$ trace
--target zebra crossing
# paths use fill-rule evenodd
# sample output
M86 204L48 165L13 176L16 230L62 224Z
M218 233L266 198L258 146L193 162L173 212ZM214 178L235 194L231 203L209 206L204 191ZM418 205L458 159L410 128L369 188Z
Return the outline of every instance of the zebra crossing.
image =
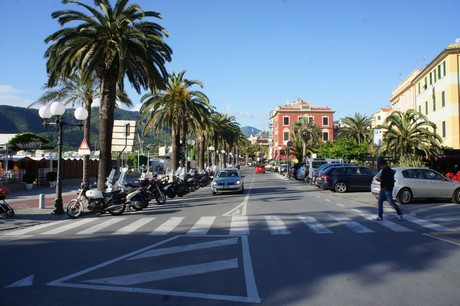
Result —
M114 217L106 220L99 218L88 218L76 220L63 220L6 232L0 236L13 238L28 237L37 235L44 236L55 236L59 234L69 234L80 236L102 233L112 235L127 235L131 234L162 235L176 234L195 235L202 235L213 234L214 226L222 233L222 231L232 235L249 235L253 233L267 232L273 235L289 235L296 231L303 230L315 234L333 234L344 230L359 234L369 234L387 231L404 233L421 231L440 232L451 232L456 230L413 216L406 216L404 221L392 221L388 219L378 222L371 221L373 215L361 214L353 219L340 215L329 214L318 216L299 215L291 217L283 217L275 215L255 216L236 215L232 216L203 216L186 223L186 218L191 219L193 217L144 217L133 220L127 217Z

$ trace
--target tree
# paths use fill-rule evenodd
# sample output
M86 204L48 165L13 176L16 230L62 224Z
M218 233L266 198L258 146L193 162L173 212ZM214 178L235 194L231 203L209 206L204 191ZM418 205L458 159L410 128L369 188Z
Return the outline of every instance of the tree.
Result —
M359 160L366 156L368 152L368 144L363 144L357 145L353 139L341 138L335 140L331 142L326 142L322 144L318 150L318 155L325 158L335 158L342 159L348 161L355 160Z
M80 73L77 70L77 72L61 83L58 87L47 90L40 98L29 106L42 105L55 101L60 101L67 105L74 107L77 105L82 105L88 111L88 117L84 123L84 138L91 148L91 132L90 134L91 121L92 105L94 100L100 98L99 91L99 82L95 74L84 82L81 77ZM89 185L88 169L89 161L89 155L85 155L83 161L83 183ZM133 105L126 92L117 92L117 100L128 107Z
M140 110L141 120L143 123L143 135L145 135L150 127L154 132L158 132L167 127L171 128L172 144L172 149L171 158L173 172L179 167L179 157L181 140L185 146L188 127L195 129L203 128L206 120L210 114L211 106L206 95L199 91L193 91L189 89L195 85L203 86L201 82L197 80L188 80L184 78L185 70L178 74L172 73L169 78L166 89L155 93L150 93L143 96L141 100L143 104Z
M42 137L30 132L26 132L24 133L18 134L11 138L8 143L9 149L15 151L26 150L33 150L50 148L48 139Z
M103 189L106 177L110 171L111 159L112 134L117 91L124 91L124 77L128 80L138 93L143 89L150 89L152 92L165 87L167 76L165 63L171 60L172 49L164 42L163 37L168 35L167 31L159 25L145 19L148 18L162 18L158 12L144 11L136 4L128 4L129 0L118 0L113 8L108 0L94 0L94 8L78 1L64 0L63 4L74 4L86 10L89 14L80 11L68 10L57 11L52 13L52 18L57 19L61 27L73 21L79 23L74 27L63 28L44 39L46 43L53 42L46 51L48 79L47 86L51 88L66 80L78 70L81 74L82 81L86 84L95 72L100 83L100 91L101 97L99 119L99 133L100 155L98 178L99 189Z
M431 155L435 155L440 153L442 140L440 136L435 133L436 125L428 120L426 116L412 109L410 109L404 113L400 111L395 111L388 116L380 127L384 130L383 135L383 142L382 151L396 159L403 157L417 156L421 155L427 158Z
M299 118L299 120L295 121L291 128L293 137L293 142L295 143L302 142L302 157L300 158L298 157L300 161L304 160L308 154L308 152L312 153L320 145L321 141L321 131L314 121L307 120L307 118Z
M337 138L341 138L352 139L358 145L365 143L365 144L369 144L372 140L373 134L372 135L373 130L371 129L372 125L372 118L364 116L359 113L355 113L354 117L345 117L342 122L344 126L338 133Z

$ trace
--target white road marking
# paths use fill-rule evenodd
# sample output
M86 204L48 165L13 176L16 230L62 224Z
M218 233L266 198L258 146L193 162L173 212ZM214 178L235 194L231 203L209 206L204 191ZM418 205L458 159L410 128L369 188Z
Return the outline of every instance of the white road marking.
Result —
M99 223L82 231L75 233L78 235L93 234L106 228L112 225L122 221L127 218L112 218L114 219L110 219L101 223Z
M152 232L151 231L150 235L166 235L170 233L175 227L179 225L179 223L185 218L183 217L172 217L164 223L162 224L156 229Z
M238 268L238 261L235 257L234 259L225 260L185 266L176 267L167 269L125 275L84 281L84 282L90 283L116 285L123 285L125 286L142 284L154 281L170 279L174 278L201 274Z
M31 275L27 277L11 284L7 286L3 287L6 288L21 287L32 286L33 284L34 275Z
M96 219L92 219L88 218L89 219L84 219L75 221L63 226L58 227L54 229L41 233L41 235L55 235L63 232L80 226L94 221Z
M53 226L53 225L57 225L62 223L69 222L69 220L62 220L60 221L45 223L33 226L7 233L4 235L13 236L21 236L31 232Z
M114 235L118 235L129 234L134 232L146 224L150 222L155 219L157 218L155 217L151 217L149 218L142 218L120 229L113 233Z
M316 233L319 234L329 234L333 232L330 230L321 223L314 218L315 217L307 216L298 216L298 220L299 219L312 230Z
M344 225L353 231L357 233L370 233L374 232L374 231L348 218L340 216L331 216L332 218L336 220L340 223Z
M404 220L406 220L415 223L419 225L430 229L435 231L442 232L446 232L455 231L454 229L448 228L441 225L430 222L426 220L411 216L407 215L404 215Z
M216 218L216 216L204 216L206 217L201 217L193 227L189 230L187 234L192 235L203 235L207 234L210 229Z
M205 249L223 246L229 245L233 245L238 243L238 238L226 238L212 241L183 245L179 246L160 249L156 249L149 251L144 252L136 256L126 259L129 260L133 260L143 258L160 256L179 253Z
M411 229L394 222L390 221L386 219L384 219L380 221L375 221L375 222L384 226L396 232L411 232L415 231ZM366 214L362 214L362 216L369 220L371 220L376 216L372 215Z
M285 234L289 234L291 233L287 228L283 221L282 221L280 217L274 216L265 216L265 218L266 222L270 229L271 233L271 234L276 235Z
M230 235L247 235L249 234L249 230L248 217L246 216L233 216L231 222Z

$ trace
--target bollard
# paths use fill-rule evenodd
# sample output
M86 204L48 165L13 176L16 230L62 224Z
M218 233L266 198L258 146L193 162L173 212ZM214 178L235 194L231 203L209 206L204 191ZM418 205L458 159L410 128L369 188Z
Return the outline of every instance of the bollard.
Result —
M39 195L39 207L40 209L44 209L45 207L45 193L44 195L43 193Z

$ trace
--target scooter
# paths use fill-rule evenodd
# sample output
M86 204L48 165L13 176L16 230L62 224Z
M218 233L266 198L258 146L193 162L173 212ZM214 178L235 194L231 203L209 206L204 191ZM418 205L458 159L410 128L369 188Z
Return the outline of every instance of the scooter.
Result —
M113 181L115 176L115 169L112 170L106 182L107 188L103 191L96 189L91 189L86 184L82 184L76 199L71 200L67 207L67 214L72 218L78 218L84 211L96 212L98 216L102 215L103 213L108 212L112 215L120 215L124 212L127 205L137 210L141 210L145 204L146 200L138 189L132 192L126 192L120 188L125 180L127 169L122 169L120 177L117 183L113 185Z

